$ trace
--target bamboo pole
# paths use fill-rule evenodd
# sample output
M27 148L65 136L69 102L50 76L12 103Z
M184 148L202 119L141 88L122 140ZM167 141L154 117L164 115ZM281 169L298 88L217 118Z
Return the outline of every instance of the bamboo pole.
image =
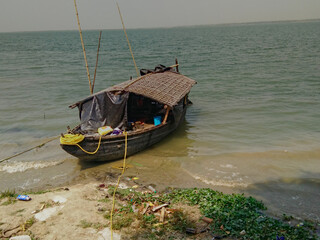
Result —
M138 77L140 76L135 60L132 49L131 50L131 46L127 35L126 30L122 16L118 2L116 2L116 3L120 17L122 23L123 29L124 32L126 37L130 52L131 53L134 64L136 70L137 76Z
M166 107L166 111L165 116L162 122L162 124L165 124L167 121L168 116L171 109L169 106L165 105Z
M92 85L92 91L93 93L95 83L96 75L97 68L98 64L98 60L99 54L100 44L102 31L100 31L99 38L97 53L96 64L95 68L94 77Z
M74 0L74 3L76 14L78 25L80 37L83 50L84 57L85 61L87 74L89 83L90 93L91 94L93 94L93 90L90 77L89 69L87 61L86 53L84 44L82 34L80 23L78 11L76 3L76 0Z
M179 67L178 69L179 64L178 63L178 59L176 57L175 61L176 65L176 70L179 74Z

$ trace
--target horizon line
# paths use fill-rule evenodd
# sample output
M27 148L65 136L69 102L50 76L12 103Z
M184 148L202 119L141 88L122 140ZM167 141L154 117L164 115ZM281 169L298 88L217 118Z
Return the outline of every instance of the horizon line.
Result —
M302 19L298 20L294 19L290 20L279 20L261 21L235 22L225 23L207 24L203 24L185 25L181 25L166 27L137 27L127 28L127 30L134 30L161 29L169 29L176 28L193 27L210 26L229 25L233 25L254 24L274 23L289 22L306 22L319 21L320 19L320 18L313 18L309 19ZM52 30L36 30L16 31L7 31L1 32L0 30L0 33L17 33L38 32L53 32L74 31L79 31L77 30L79 29L76 28L72 29L68 29L60 30L62 29ZM81 29L84 31L93 31L108 30L106 31L115 30L124 30L121 28L111 28L101 29L95 28L97 29L91 28L93 29Z

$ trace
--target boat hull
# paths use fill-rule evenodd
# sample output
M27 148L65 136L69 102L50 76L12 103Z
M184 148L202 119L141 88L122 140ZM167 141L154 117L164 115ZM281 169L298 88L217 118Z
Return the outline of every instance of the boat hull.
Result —
M95 154L88 154L81 150L78 146L74 145L60 145L64 150L70 154L82 160L89 161L99 161L103 162L115 160L120 159L124 157L125 149L125 138L124 134L119 136L106 136L102 137L100 146L98 150ZM130 156L147 148L159 142L176 129L180 125L184 118L186 110L185 108L179 120L179 121L170 123L170 122L156 126L151 127L150 129L140 130L136 132L129 132L127 136L127 156ZM89 152L93 152L98 148L99 137L86 137L79 145L84 149Z

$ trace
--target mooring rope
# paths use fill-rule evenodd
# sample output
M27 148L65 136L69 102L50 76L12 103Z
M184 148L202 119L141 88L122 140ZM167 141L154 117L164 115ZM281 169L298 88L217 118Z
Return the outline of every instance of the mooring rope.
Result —
M40 144L36 146L31 148L19 153L13 155L8 157L1 160L0 161L1 164L3 162L9 160L13 158L23 154L37 148L39 148L50 142L59 138L61 136L56 136L58 137L54 137L54 138Z
M126 169L126 165L127 149L127 133L126 131L124 132L125 138L125 148L123 164L122 171L118 179L116 186L114 190L113 195L112 209L110 215L110 224L111 236L111 240L113 240L113 214L115 203L115 195L119 185L120 181L120 180Z
M101 144L102 134L99 139L99 142L97 147L95 151L91 152L89 152L82 148L79 144L74 144L77 146L84 152L88 154L93 155L97 153L100 147Z
M80 146L79 143L83 141L85 138L85 136L81 134L65 134L60 137L60 144L65 145L74 145L78 147L84 152L88 154L89 154L93 155L97 153L100 147L101 143L102 135L100 135L98 145L95 151L91 152L87 151Z

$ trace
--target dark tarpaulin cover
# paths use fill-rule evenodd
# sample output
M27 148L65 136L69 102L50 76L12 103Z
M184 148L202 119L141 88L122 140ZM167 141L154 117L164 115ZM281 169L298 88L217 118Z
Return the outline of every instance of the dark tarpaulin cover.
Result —
M101 94L95 95L87 101L79 105L79 109L81 128L82 131L96 131L99 127L106 126L110 126L113 128L119 127L120 128L127 125L127 101L130 93L124 93L120 95L116 95L110 92L102 92Z

